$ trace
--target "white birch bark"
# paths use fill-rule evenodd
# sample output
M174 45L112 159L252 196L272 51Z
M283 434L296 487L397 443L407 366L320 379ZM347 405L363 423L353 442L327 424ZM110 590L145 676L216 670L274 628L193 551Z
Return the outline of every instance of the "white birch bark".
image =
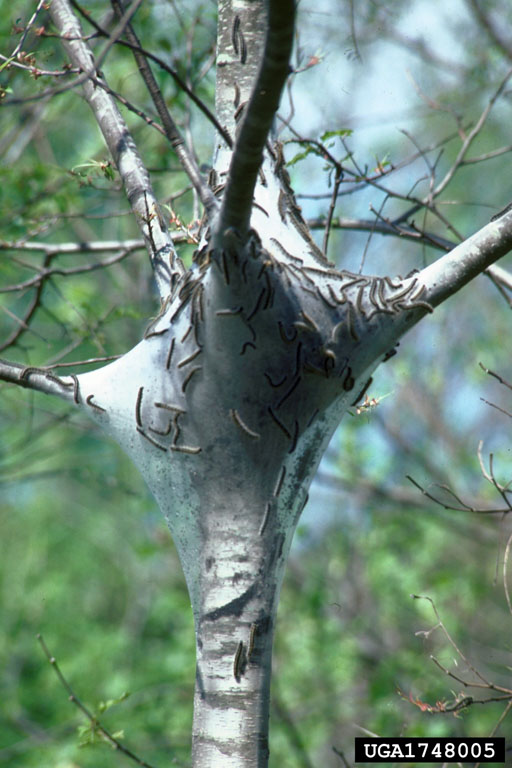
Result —
M172 254L170 288L161 312L138 345L119 360L90 373L59 378L46 371L0 362L0 378L65 398L88 415L127 452L142 473L169 524L183 566L194 614L197 645L197 666L192 749L194 768L253 768L267 765L271 655L276 609L290 543L312 479L327 444L347 409L359 398L374 369L392 354L395 345L415 323L512 247L512 213L507 213L423 271L406 278L361 276L335 269L314 244L294 199L279 146L269 148L255 187L250 218L225 201L190 269L185 273ZM242 13L236 26L235 75L240 70L240 94L249 91L239 66L244 45L261 38L262 3L238 3ZM226 94L236 81L230 74L227 48L218 53L225 65L220 78L219 116L229 130L236 131ZM111 146L111 131L119 132L119 119L111 104L95 107L100 92L89 82L89 100ZM215 160L220 184L231 182L227 169L234 166L230 150L219 143ZM129 190L131 174L140 163L126 143L128 154L113 154ZM63 30L71 31L66 0L52 0L52 14ZM222 2L220 36L226 36L226 24L234 22L234 5ZM132 189L151 189L144 175ZM163 248L172 247L162 227ZM73 47L83 42L66 44L74 57ZM237 199L235 185L228 199Z

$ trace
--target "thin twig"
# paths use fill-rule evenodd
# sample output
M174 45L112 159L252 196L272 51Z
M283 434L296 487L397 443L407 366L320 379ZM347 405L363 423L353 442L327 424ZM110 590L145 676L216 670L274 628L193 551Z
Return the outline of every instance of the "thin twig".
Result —
M436 487L440 488L450 494L459 502L460 506L448 505L441 501L431 494L409 475L405 477L416 487L420 490L422 494L440 506L447 510L454 511L470 512L478 514L504 514L511 511L510 507L504 508L482 509L473 507L467 504L463 501L446 485L436 485ZM487 476L485 478L492 482L491 478Z
M172 77L180 89L184 91L188 97L192 100L214 126L229 147L231 148L233 144L230 136L207 106L182 79L177 71L170 66L162 59L139 45L126 40L117 40L116 44L127 47L134 51L138 51L146 58L151 60L159 66ZM103 36L108 37L109 33L93 20L90 14L84 11L82 7L74 0L70 0L72 5L94 28L97 32Z
M74 691L63 674L55 658L50 652L41 634L37 634L36 637L46 657L53 668L60 682L68 694L69 701L75 705L85 716L89 721L94 732L98 732L116 749L129 758L142 768L156 768L144 761L129 749L127 748L105 728L97 718L83 703L76 695Z
M511 384L504 379L498 374L491 370L487 368L480 362L479 361L479 365L482 370L489 375L495 378L502 384L508 388L512 390L512 384Z
M494 685L481 674L471 663L463 653L450 634L444 624L434 602L429 596L415 595L410 595L415 599L420 599L427 600L431 605L439 625L442 630L444 635L459 657L465 664L470 671L482 682L469 684L458 678L445 668L432 656L430 658L448 674L464 684L476 687L485 687L505 693L512 694L509 689Z
M218 203L212 191L202 177L194 157L187 148L178 128L171 115L145 55L142 51L138 37L129 21L125 26L125 33L131 45L133 54L143 80L148 90L154 105L160 117L166 135L174 149L178 158L199 196L208 213L212 214L218 209ZM123 8L120 0L110 0L114 10L118 17L123 18Z
M495 103L504 91L506 85L512 74L512 68L506 74L499 86L489 100L488 103L474 126L465 139L453 164L444 177L432 192L431 199L438 197L450 182L463 161L470 146L480 132L490 113Z
M343 170L341 164L336 163L335 168L335 176L332 195L326 222L322 247L322 250L325 256L327 256L328 243L329 239L331 226L338 195L340 185L343 179Z

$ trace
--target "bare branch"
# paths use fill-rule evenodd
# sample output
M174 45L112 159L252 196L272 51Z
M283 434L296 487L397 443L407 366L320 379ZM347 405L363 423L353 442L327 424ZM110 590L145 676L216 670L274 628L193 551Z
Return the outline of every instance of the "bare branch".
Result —
M132 25L128 22L125 29L125 33L131 45L134 57L142 77L162 122L165 133L186 173L197 192L208 214L212 215L218 208L217 200L201 175L198 168L193 155L188 150L176 124L173 120L145 55L141 50L140 43ZM120 0L110 0L117 16L122 20L124 10Z
M12 242L4 241L0 242L0 250L8 251L41 252L52 255L62 255L84 253L100 253L114 251L131 251L144 248L145 246L143 239L130 239L128 240L94 241L54 243L47 243L40 241L28 241ZM182 239L183 235L178 235L178 240Z
M450 252L419 272L419 278L425 286L425 299L431 306L436 306L455 293L472 279L512 249L512 212L509 211L495 221L491 222L465 241L457 246Z
M502 35L500 30L492 20L488 14L484 13L478 0L467 0L468 5L471 7L478 21L480 26L484 28L490 37L508 58L512 60L512 47L506 37Z
M57 275L67 276L81 274L107 268L123 260L141 246L139 245L134 247L125 249L119 254L111 258L104 261L94 262L90 264L68 268L54 267L56 268L44 267L38 271L37 275L20 283L0 288L0 293L13 292L24 290L36 286L40 286L42 282L52 276ZM55 252L50 252L51 256L55 255Z
M47 394L56 395L69 402L73 403L74 383L73 377L67 376L63 378L57 376L46 369L26 366L0 359L0 380L11 383L30 389Z
M98 733L117 750L133 761L142 768L153 768L155 767L144 761L129 749L122 744L117 738L106 729L98 719L83 703L77 696L65 677L62 672L54 656L52 656L41 634L37 634L37 639L48 661L53 668L61 684L68 694L68 700L78 708L85 716L89 722L94 733Z
M491 370L487 368L480 362L479 365L482 370L489 375L495 378L502 384L508 388L512 390L512 385L504 379L498 374Z
M510 69L505 76L499 86L489 100L489 101L476 123L465 139L453 164L444 177L431 194L431 198L438 197L450 182L457 170L463 162L466 154L473 142L480 132L498 98L502 95L506 85L512 75L512 69Z
M41 303L44 287L44 279L40 279L37 283L33 298L25 312L23 319L16 318L19 327L0 345L0 352L17 342L23 333L29 330L29 323L32 318L39 307ZM47 269L51 263L52 257L50 254L46 254L43 264L43 270Z
M481 514L505 514L511 511L510 507L486 509L476 508L467 504L456 495L448 486L435 484L435 487L439 488L452 496L457 501L458 506L447 504L437 498L430 493L409 475L406 475L407 478L414 486L420 490L423 495L440 506L447 510L454 511L463 511Z
M233 227L245 241L248 230L252 206L253 194L258 172L262 163L264 146L273 120L278 108L281 94L289 72L289 64L293 43L295 4L293 0L270 0L269 7L265 48L261 65L249 102L244 111L244 116L231 161L228 179L216 228L216 235L222 240L225 231Z
M125 46L135 52L138 52L148 59L155 63L171 76L178 86L194 103L214 126L226 143L228 147L232 147L232 142L231 138L212 112L207 106L194 92L180 76L178 72L170 66L162 59L141 46L126 40L116 40L117 45ZM94 28L98 33L105 37L109 37L109 33L98 24L75 0L71 0L72 5Z
M176 253L166 225L153 192L148 174L126 125L112 97L96 86L89 78L83 85L86 98L93 112L121 176L127 197L135 214L147 246L160 293L163 298L168 295L170 286L174 280L184 273L184 268ZM79 22L71 10L68 0L53 0L50 10L53 20L63 38L63 43L73 63L89 76L104 80L96 74L93 56L87 44L80 39L81 33Z

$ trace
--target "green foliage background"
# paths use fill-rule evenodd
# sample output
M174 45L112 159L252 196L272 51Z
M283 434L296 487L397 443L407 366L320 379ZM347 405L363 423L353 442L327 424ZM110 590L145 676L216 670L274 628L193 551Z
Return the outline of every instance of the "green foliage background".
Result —
M409 474L421 483L446 482L470 504L503 505L477 465L477 445L484 439L484 458L492 450L499 481L507 482L511 468L508 418L481 402L481 396L510 408L506 391L482 373L478 361L512 379L505 341L510 337L510 309L483 276L404 340L400 354L378 373L369 395L384 398L375 411L347 416L322 465L301 524L283 588L275 645L270 764L287 768L341 765L333 747L350 757L354 737L368 731L381 735L483 736L491 732L503 711L504 704L475 705L459 715L424 713L404 696L430 703L453 700L461 689L430 662L431 654L465 678L471 675L438 628L429 602L410 598L413 593L433 598L452 637L477 669L497 683L510 687L511 623L501 581L504 545L510 532L510 521L447 511L423 498L405 478ZM180 565L168 532L144 486L121 451L65 407L36 394L0 386L0 764L14 768L112 768L126 761L90 730L85 719L70 702L35 638L41 633L77 696L96 713L104 702L131 694L102 713L100 721L153 766L188 765L194 674L194 643L192 617ZM46 103L30 141L18 153L23 127L34 121L34 104L2 108L4 161L0 168L1 239L59 242L137 237L137 232L115 178L87 164L109 160L84 102L68 93ZM112 269L48 281L33 329L2 355L32 365L121 353L137 342L156 305L145 254L139 250ZM454 117L473 120L503 73L503 54L481 35L478 40L462 3L451 34L467 41L459 86L426 68L424 84L453 110L433 116L419 102L410 118L421 142L453 132ZM212 5L156 3L143 4L138 19L142 41L161 55L169 55L205 101L213 99L213 71L193 81L213 51L215 22ZM509 199L509 175L506 162L462 169L445 200L457 200L450 221L468 235ZM126 114L160 194L187 224L197 216L192 195L168 148L132 115ZM357 43L371 61L381 53L382 39L404 28L413 11L400 1L388 12L377 3L357 3ZM366 270L384 273L420 267L435 254L392 240L373 238L367 253ZM194 133L200 162L209 162L212 134L161 72L161 84L180 122ZM105 66L110 85L130 93L130 99L151 112L129 56L120 51ZM370 139L354 125L354 136L369 167L385 155L397 164L406 151L391 131ZM0 252L2 285L25 280L42 261L41 253L17 253L14 248ZM321 44L334 60L338 54L329 23L321 25L306 5L302 11L311 28L299 42L306 58ZM20 99L53 85L11 68L0 73L0 84ZM332 256L344 252L347 267L358 265L369 235L340 233L331 239ZM325 181L321 158L309 158L290 169L298 190ZM508 132L507 101L479 140L478 152L502 145ZM58 68L63 60L54 40L41 38L30 40L41 66ZM21 317L31 301L31 291L1 295L3 308ZM1 49L8 53L18 39L10 27L18 18L8 11L1 19ZM326 5L327 20L340 17L350 45L350 3ZM347 118L318 108L314 115L325 130L340 130ZM314 69L297 82L300 97L318 95ZM344 216L367 210L364 197L342 199ZM58 257L61 268L92 263L91 254ZM458 149L457 135L447 144L439 168L448 167ZM1 314L2 339L18 327L9 313ZM30 2L15 11L24 22L33 9ZM400 180L408 188L417 171L412 167ZM94 1L87 6L100 19L104 4ZM303 200L305 213L314 215L314 203ZM504 14L504 7L493 2L490 11ZM498 733L510 734L510 719Z

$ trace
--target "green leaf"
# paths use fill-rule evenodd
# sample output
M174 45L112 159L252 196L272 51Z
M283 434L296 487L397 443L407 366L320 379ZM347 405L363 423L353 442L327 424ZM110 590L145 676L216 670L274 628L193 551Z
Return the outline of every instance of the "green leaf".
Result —
M119 697L99 702L98 707L98 711L101 713L108 711L111 707L116 705L127 699L131 694L128 692L123 692Z
M353 134L353 129L340 129L338 130L333 130L324 132L321 136L321 141L325 142L327 139L335 137L347 137Z

